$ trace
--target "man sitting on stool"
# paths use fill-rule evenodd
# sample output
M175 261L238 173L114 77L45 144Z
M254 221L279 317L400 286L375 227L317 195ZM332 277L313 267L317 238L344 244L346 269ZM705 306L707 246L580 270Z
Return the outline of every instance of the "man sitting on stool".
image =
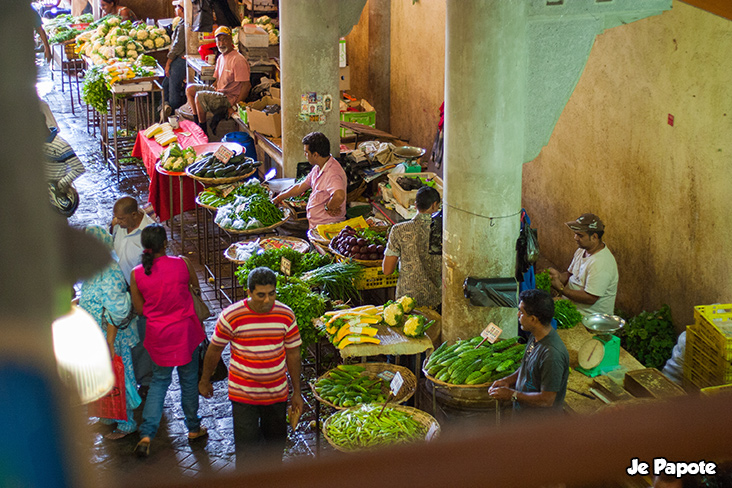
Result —
M214 116L212 120L212 131L215 132L218 122L226 118L235 111L239 102L246 100L251 88L250 75L250 68L247 59L234 49L230 27L221 26L216 29L215 34L217 47L221 53L217 60L214 75L215 80L212 86L201 84L189 84L186 89L186 97L193 114L195 122L206 132L207 112L211 112Z

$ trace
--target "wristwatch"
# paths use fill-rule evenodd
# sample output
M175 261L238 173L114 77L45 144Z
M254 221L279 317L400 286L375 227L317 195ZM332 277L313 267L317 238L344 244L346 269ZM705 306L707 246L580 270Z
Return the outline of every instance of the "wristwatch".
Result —
M515 389L511 397L512 402L514 402L514 403L518 401L518 391L516 390Z

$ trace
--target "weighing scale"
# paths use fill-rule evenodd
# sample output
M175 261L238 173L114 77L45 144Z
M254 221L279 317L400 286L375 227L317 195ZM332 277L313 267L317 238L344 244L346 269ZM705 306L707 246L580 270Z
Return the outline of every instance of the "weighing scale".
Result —
M414 165L414 161L422 157L426 152L426 150L422 148L410 146L401 146L394 149L393 152L394 155L399 158L404 159L404 164L407 172L411 172L408 170L416 166L419 168L417 172L421 172L421 166L418 164Z
M595 336L580 346L578 354L579 366L576 370L590 377L605 374L619 367L619 361L620 339L613 334L625 325L625 320L616 315L598 314L593 314L583 317L582 321L586 329Z

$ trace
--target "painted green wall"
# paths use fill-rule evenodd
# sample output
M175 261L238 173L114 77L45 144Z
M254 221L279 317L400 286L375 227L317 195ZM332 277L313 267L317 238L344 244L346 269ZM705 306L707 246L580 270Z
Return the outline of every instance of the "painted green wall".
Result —
M732 255L732 214L729 210L732 176L730 169L732 153L732 22L675 0L671 12L606 31L597 38L580 81L559 120L549 142L537 158L523 166L523 203L538 226L542 254L558 265L566 268L576 247L571 232L562 223L588 211L596 213L607 223L605 240L618 260L620 279L617 306L633 313L657 308L663 303L671 305L677 328L693 322L694 304L732 303L731 259ZM675 118L673 127L668 124L669 113Z

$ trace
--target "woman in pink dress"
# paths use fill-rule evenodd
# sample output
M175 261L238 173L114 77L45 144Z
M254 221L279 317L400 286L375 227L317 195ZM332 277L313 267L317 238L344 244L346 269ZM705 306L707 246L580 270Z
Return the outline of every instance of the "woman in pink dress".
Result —
M130 288L133 304L138 314L144 315L148 321L144 345L153 360L153 376L143 411L143 422L139 429L141 438L135 449L137 456L148 456L151 442L160 424L165 396L171 382L173 369L177 368L181 391L181 403L190 440L205 436L207 432L198 416L198 362L194 357L194 352L205 337L205 333L196 315L189 285L198 286L198 279L187 258L180 256L166 256L167 236L164 227L159 224L152 224L142 230L141 243L143 248L142 263L132 270Z

